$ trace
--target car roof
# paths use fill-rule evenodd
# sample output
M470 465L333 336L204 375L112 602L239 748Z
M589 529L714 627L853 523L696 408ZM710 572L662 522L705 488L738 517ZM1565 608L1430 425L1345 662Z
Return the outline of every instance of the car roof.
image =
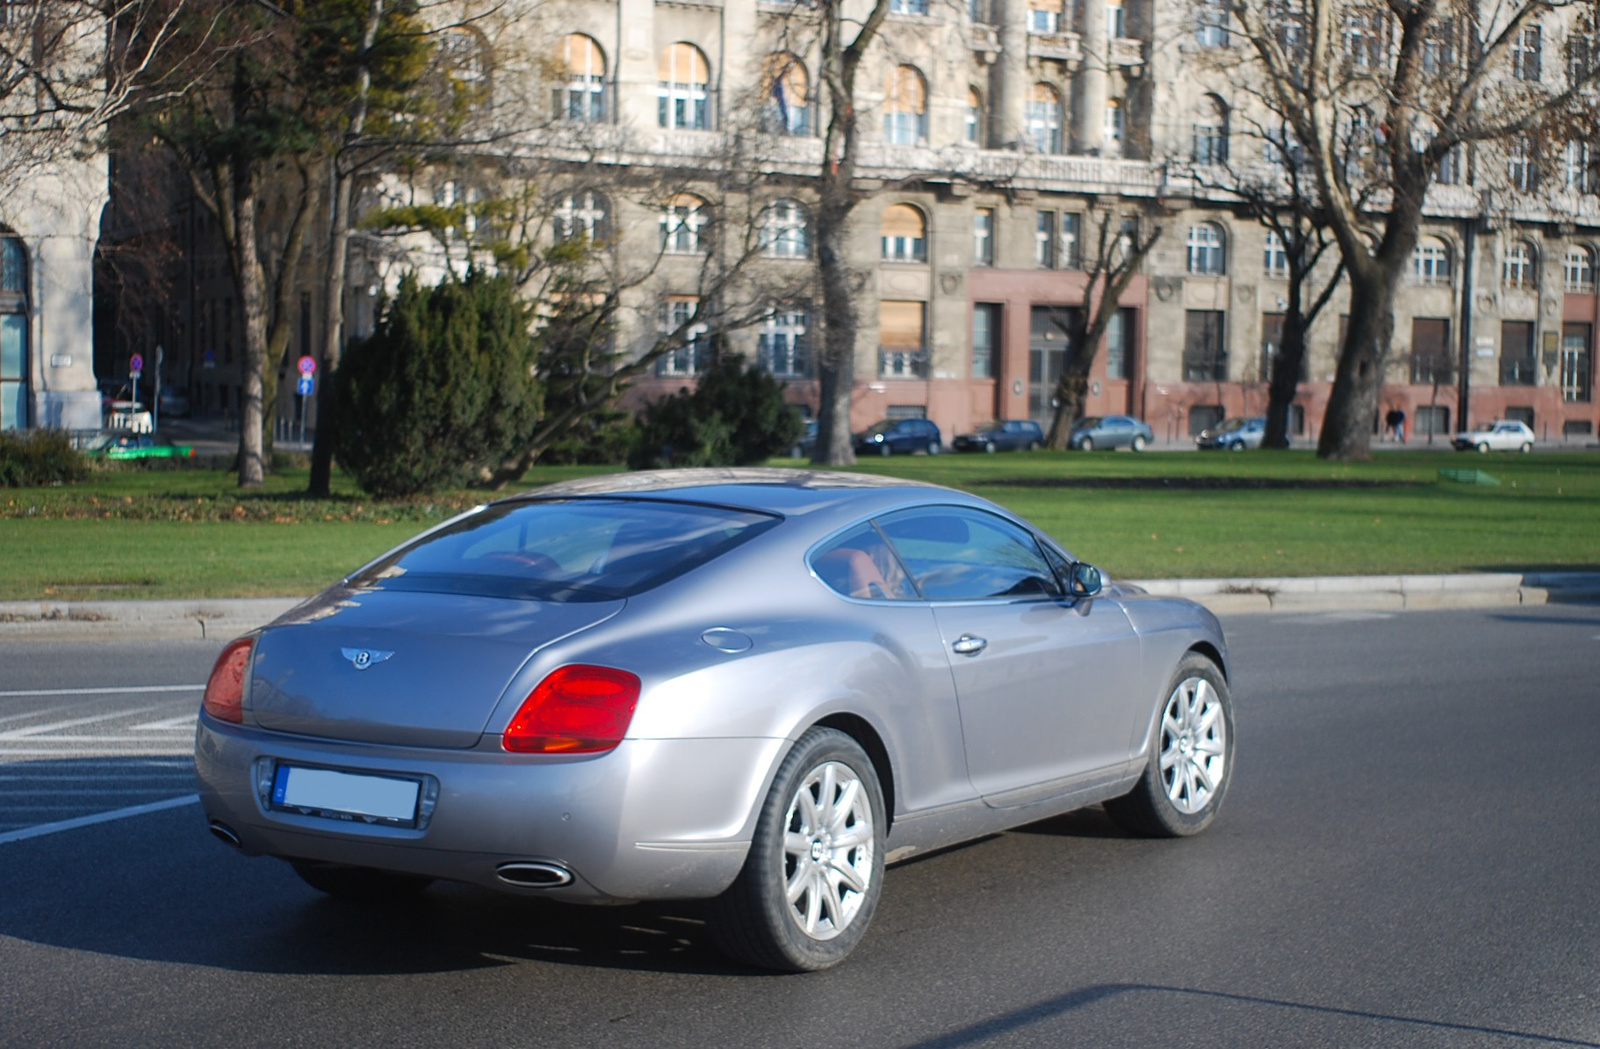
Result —
M839 471L760 467L716 467L618 473L554 483L509 497L514 500L591 497L642 497L729 506L786 514L800 514L849 504L864 513L877 513L900 506L925 502L933 495L940 501L982 503L977 498L942 486L890 477Z

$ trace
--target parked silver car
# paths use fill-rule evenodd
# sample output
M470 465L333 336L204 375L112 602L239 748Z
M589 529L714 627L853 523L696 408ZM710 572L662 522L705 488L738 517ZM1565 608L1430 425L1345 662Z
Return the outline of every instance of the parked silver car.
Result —
M1266 419L1263 415L1249 418L1239 417L1228 418L1215 427L1202 430L1195 439L1200 450L1225 450L1238 451L1261 448L1264 439Z
M201 799L213 834L246 853L286 858L310 885L336 895L401 894L443 877L513 893L584 902L710 897L715 940L734 958L780 970L813 970L839 963L863 936L883 891L885 863L1097 802L1136 834L1195 834L1213 821L1230 783L1234 743L1224 640L1217 621L1200 606L1110 582L1026 523L985 500L950 489L843 473L753 468L630 474L558 484L481 507L422 534L222 652L208 681L195 744Z

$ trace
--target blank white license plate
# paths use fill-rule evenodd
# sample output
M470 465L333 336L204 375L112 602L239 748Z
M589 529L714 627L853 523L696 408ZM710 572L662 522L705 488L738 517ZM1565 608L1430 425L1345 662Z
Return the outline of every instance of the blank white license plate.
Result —
M274 805L374 817L388 821L412 822L415 817L420 784L411 780L349 773L332 770L279 765L276 771L272 797Z

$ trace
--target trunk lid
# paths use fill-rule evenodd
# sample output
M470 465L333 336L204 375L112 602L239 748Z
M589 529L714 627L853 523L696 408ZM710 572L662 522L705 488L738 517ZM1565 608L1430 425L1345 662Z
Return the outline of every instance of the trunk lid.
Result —
M470 748L478 742L509 683L535 651L614 616L626 601L568 603L397 591L353 591L336 588L272 624L256 641L249 696L250 709L259 725L271 730L323 738L408 746Z

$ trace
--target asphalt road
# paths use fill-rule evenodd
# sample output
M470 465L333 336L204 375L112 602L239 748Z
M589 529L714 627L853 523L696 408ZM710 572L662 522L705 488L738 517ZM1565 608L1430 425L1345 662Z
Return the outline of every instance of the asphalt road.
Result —
M1179 843L1128 839L1093 809L893 868L871 934L848 963L828 973L778 977L730 967L709 946L693 906L566 909L460 887L435 887L421 901L395 908L353 908L322 899L278 862L240 858L205 834L197 805L151 806L187 794L182 754L194 705L216 644L0 645L0 1046L35 1046L1091 1046L1600 1046L1600 810L1595 775L1600 729L1600 605L1474 611L1241 616L1227 620L1236 668L1239 774L1221 819L1205 836ZM30 828L124 808L143 813L44 834Z

